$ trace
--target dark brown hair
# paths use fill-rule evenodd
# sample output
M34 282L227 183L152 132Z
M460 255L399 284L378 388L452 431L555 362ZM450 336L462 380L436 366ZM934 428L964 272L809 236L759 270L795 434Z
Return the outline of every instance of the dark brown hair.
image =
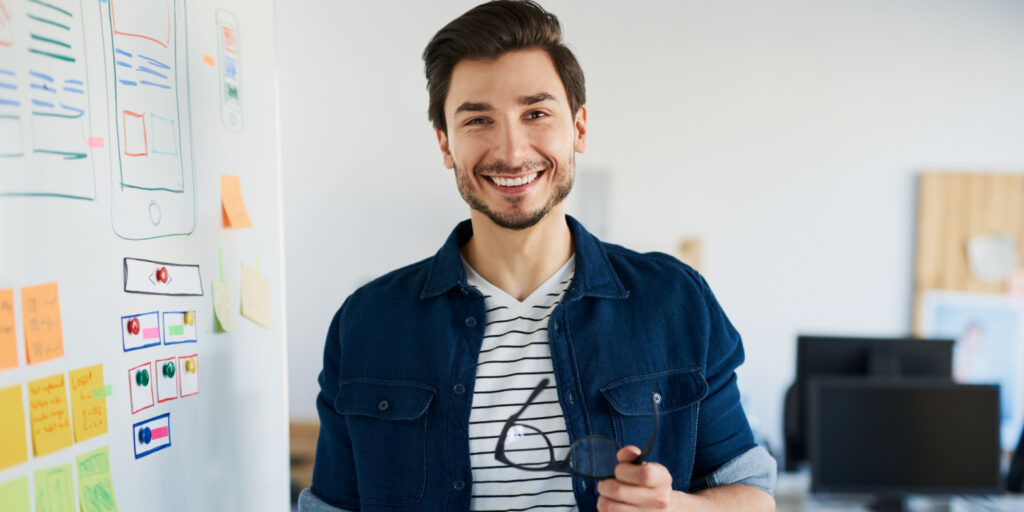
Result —
M541 49L548 53L565 88L573 116L585 102L585 88L583 72L572 51L561 42L561 28L557 18L532 0L495 0L475 7L449 23L434 36L423 52L429 97L428 115L435 128L447 132L444 108L452 73L457 63L465 59L494 60L511 51Z

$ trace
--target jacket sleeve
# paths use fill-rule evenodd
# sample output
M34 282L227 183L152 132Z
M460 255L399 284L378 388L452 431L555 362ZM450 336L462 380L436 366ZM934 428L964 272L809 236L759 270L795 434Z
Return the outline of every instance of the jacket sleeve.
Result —
M744 360L744 353L740 336L722 310L703 277L699 280L704 294L708 327L708 343L705 375L708 385L708 395L700 404L698 421L697 442L692 478L696 482L756 446L745 414L741 405L735 370Z
M339 392L341 347L341 342L347 301L336 314L331 323L325 343L323 368L318 378L320 390L317 400L317 406L320 422L320 426L315 458L311 494L327 505L344 509L355 510L359 508L359 500L357 488L357 478L351 442L345 417L337 412L335 402Z

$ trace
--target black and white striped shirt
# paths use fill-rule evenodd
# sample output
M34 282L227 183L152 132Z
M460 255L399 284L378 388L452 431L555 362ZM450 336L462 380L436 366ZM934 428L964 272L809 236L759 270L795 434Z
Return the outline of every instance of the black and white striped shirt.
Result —
M468 283L484 295L487 321L477 367L477 374L470 418L470 451L473 480L471 510L476 512L493 511L544 511L561 512L577 510L570 475L551 472L527 471L507 466L494 458L497 439L506 420L520 408L541 379L548 378L550 383L520 417L519 422L544 432L552 446L557 460L564 458L568 450L569 440L562 409L558 401L547 330L549 317L564 295L574 273L574 256L567 263L528 297L521 302L485 280L464 261ZM548 463L550 456L543 437L528 429L510 431L506 444L506 454L518 463Z

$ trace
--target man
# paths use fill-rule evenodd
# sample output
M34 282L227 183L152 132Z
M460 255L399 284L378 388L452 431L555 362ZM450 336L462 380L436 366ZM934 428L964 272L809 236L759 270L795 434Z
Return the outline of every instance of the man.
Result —
M740 403L734 370L743 361L742 343L703 279L691 268L664 254L640 254L598 241L564 211L564 200L573 185L575 154L585 151L587 119L582 69L562 42L557 18L532 2L500 0L475 7L440 30L424 51L431 118L446 168L453 170L459 191L470 207L470 220L460 224L435 256L377 279L354 292L335 315L327 337L318 403L321 425L312 487L300 497L300 511L375 510L589 510L612 511L675 510L774 510L775 460L755 444Z

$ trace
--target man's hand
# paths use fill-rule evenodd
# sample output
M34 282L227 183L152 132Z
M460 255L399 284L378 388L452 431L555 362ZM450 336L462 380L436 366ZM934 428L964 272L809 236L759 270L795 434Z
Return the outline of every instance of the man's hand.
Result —
M656 463L646 462L638 466L632 463L642 452L637 446L626 446L617 453L618 464L615 470L615 477L600 481L597 488L599 495L597 506L599 512L630 512L679 510L681 493L672 490L672 477L666 467Z

